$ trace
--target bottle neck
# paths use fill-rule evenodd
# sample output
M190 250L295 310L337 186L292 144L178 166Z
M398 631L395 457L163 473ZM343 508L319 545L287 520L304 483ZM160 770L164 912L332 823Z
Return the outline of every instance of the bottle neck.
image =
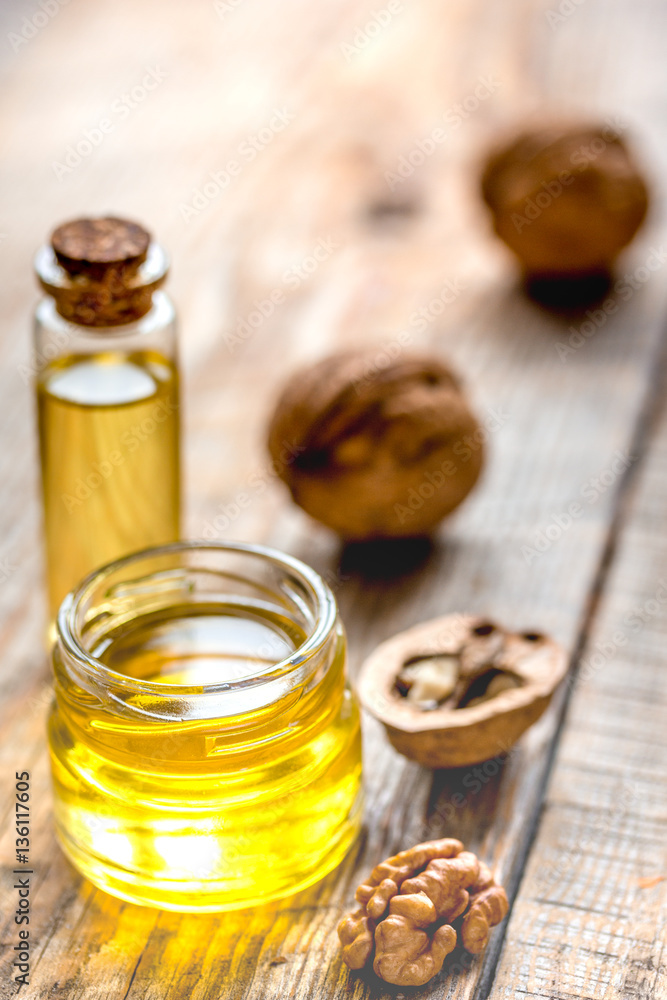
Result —
M101 328L122 326L139 320L149 312L153 303L153 294L164 282L168 269L168 261L165 251L157 244L151 243L145 260L138 266L113 265L87 273L71 275L60 265L51 246L45 245L37 253L35 264L38 280L45 291L53 298L57 312L67 321L85 327Z

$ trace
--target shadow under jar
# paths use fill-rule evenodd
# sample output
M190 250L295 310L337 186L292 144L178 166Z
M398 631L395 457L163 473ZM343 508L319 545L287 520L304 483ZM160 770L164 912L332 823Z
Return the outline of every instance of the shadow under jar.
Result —
M223 910L263 903L314 883L339 863L358 833L361 816L361 743L358 705L346 681L345 636L332 592L312 569L292 558L263 547L239 544L178 543L133 554L92 574L65 599L59 613L54 651L55 697L49 725L56 829L65 852L83 875L108 892L136 903L183 911Z

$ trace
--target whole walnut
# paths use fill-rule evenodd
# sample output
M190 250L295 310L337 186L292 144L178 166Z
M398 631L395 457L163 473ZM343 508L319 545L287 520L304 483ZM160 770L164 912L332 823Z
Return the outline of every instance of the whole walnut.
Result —
M529 277L548 278L575 278L609 273L619 252L631 241L646 215L648 204L647 188L627 146L613 126L551 125L523 132L489 156L482 178L482 194L492 213L496 232L517 256Z
M448 367L435 357L404 354L394 361L372 349L336 353L293 375L284 389L269 425L268 446L277 473L288 486L295 502L310 515L349 540L425 535L463 500L474 485L482 468L484 432L467 404L458 380Z

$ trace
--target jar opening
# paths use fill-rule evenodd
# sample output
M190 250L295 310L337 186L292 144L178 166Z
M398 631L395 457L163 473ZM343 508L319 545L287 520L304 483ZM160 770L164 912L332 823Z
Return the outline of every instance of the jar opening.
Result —
M301 682L312 669L313 660L333 633L338 615L333 594L316 572L303 563L270 548L240 543L180 542L135 553L99 569L84 580L63 602L57 620L57 646L67 667L84 688L102 689L122 699L149 696L151 700L216 696L238 701L244 710L266 704L261 691L269 698Z

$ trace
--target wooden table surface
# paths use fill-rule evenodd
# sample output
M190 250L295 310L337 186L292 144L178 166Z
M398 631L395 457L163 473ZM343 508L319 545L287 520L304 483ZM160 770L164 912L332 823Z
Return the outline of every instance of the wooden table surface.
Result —
M664 948L667 893L667 741L665 734L667 607L667 419L663 336L667 314L667 242L660 189L667 166L665 0L325 0L200 0L69 0L38 4L11 0L0 11L2 129L0 255L3 295L1 354L0 571L2 706L2 998L14 996L14 772L32 772L31 980L21 997L120 1000L436 997L640 999L667 997ZM551 631L572 652L572 676L555 704L508 757L483 769L431 773L396 755L373 719L364 719L367 800L364 836L340 869L315 888L265 909L225 915L181 916L121 903L81 880L54 844L44 726L50 694L49 667L41 642L44 615L29 326L35 295L31 255L54 224L76 214L108 211L144 220L173 253L172 293L180 309L185 390L186 533L265 542L308 560L335 588L349 633L351 675L376 642L415 622L452 611L483 613L514 627ZM430 347L456 365L485 424L489 458L483 481L418 561L401 565L382 551L347 548L293 506L270 472L262 443L266 419L281 382L295 365L347 343L395 344L404 332L411 347ZM524 297L511 259L493 238L476 193L477 163L494 132L524 118L574 111L612 121L634 139L655 191L650 220L619 266L637 287L610 293L619 307L590 338L574 337L586 316L550 314ZM494 866L512 898L512 911L483 957L457 963L425 988L401 991L350 973L340 961L335 928L362 874L381 858L418 840L447 834L461 838ZM412 175L391 186L385 175L443 122L447 137ZM277 289L285 298L248 336L239 324ZM92 138L78 164L67 149ZM413 313L424 306L429 322L417 325ZM241 150L255 136L255 157ZM573 502L582 512L566 523Z

